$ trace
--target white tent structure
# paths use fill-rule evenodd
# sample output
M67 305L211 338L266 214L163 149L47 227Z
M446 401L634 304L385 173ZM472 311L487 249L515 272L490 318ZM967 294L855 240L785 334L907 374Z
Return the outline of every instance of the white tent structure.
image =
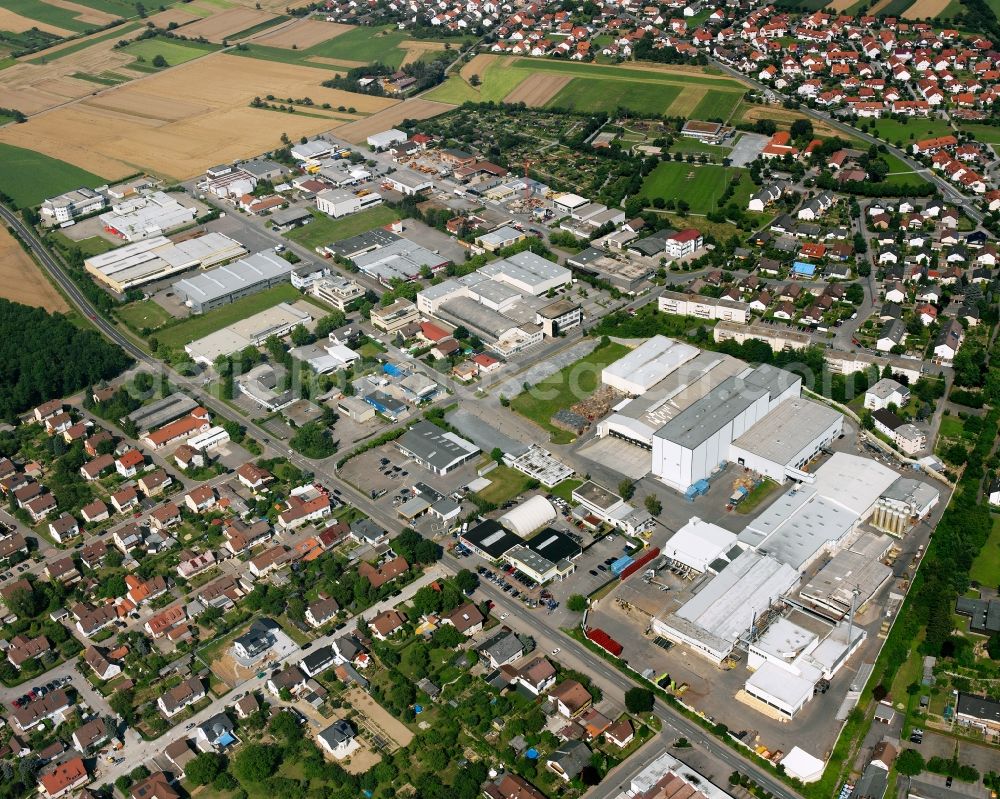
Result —
M555 508L544 496L536 495L502 516L498 520L500 524L510 531L523 538L547 524L553 522L558 517Z

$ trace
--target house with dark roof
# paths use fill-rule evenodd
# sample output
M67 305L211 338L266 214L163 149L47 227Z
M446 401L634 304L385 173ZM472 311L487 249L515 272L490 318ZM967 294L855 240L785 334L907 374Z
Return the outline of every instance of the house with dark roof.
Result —
M564 743L548 757L545 764L547 768L568 783L575 779L586 766L590 764L591 756L591 751L587 745L581 741L569 740Z

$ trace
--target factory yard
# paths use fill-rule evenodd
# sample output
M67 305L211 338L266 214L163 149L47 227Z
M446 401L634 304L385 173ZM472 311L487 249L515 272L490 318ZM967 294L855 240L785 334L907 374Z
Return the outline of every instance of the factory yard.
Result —
M452 110L454 106L421 98L413 98L376 111L366 118L344 124L335 129L335 135L353 144L359 144L365 141L367 137L390 128L406 119L422 120L442 114ZM354 99L360 95L349 95ZM362 102L366 99L377 99L363 97Z
M27 305L44 308L50 312L68 311L69 307L65 300L43 274L40 268L21 246L6 227L0 227L0 296Z
M253 97L270 93L310 97L316 102L355 107L360 114L374 113L398 105L397 101L323 88L319 84L330 76L325 70L253 59L234 60L223 54L202 58L137 82L121 86L15 126L0 129L0 140L58 158L112 180L136 173L137 168L172 179L190 178L217 162L245 158L279 145L282 133L294 138L330 129L331 119L277 113L248 107ZM410 109L397 118L420 116L420 109ZM380 130L393 123L378 121L373 127ZM373 128L367 124L360 135L363 140ZM231 135L234 130L244 131L238 138ZM426 113L441 113L436 106Z

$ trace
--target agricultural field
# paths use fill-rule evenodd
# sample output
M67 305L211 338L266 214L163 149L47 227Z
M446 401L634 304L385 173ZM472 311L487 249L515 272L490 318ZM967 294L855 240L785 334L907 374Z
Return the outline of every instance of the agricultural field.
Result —
M425 95L428 99L455 104L492 101L522 102L531 107L565 108L585 112L605 111L611 113L621 106L637 112L683 116L728 117L739 103L745 90L737 81L698 69L662 65L632 66L606 66L560 61L480 54L464 65L458 75L451 75L446 82ZM481 85L475 87L469 82L473 74L478 76Z
M70 2L62 0L0 0L0 8L48 27L53 32L59 29L70 34L82 33L107 24L119 18L128 18L136 15L135 6L118 0L80 0L80 2Z
M342 219L334 219L318 211L311 209L314 219L306 225L294 229L284 234L289 239L312 250L318 247L386 225L398 220L399 216L391 209L385 206L376 207Z
M219 43L228 38L239 38L243 32L255 29L261 30L281 20L269 12L251 8L233 7L183 26L183 35L190 38L198 38L203 37L211 42Z
M574 78L545 105L551 108L564 108L579 112L598 112L624 108L634 111L659 115L664 114L681 93L680 86L666 86L655 83L627 82L603 79L580 78Z
M401 103L391 105L365 118L342 125L336 129L336 135L353 144L363 144L368 136L398 125L405 119L422 120L437 116L453 110L455 106L420 98L410 98ZM364 95L350 95L350 97L367 99Z
M138 34L142 26L137 22L116 27L112 31L99 33L49 48L26 60L28 64L42 65L47 64L73 54L87 49L103 42L111 42L112 45L120 40L130 38L127 34ZM100 48L105 51L110 48Z
M267 37L262 37L261 43L255 42L234 53L240 56L292 64L322 67L329 69L348 68L379 62L395 68L424 54L431 42L427 40L412 40L405 31L400 31L393 26L363 27L338 25L334 23L320 23L330 26L330 34L324 39L310 46L291 49L279 31L268 43ZM458 49L462 42L454 41L450 45Z
M39 267L5 226L0 225L0 297L27 305L44 308L51 312L65 312L70 309L63 297L48 280Z
M215 46L196 42L182 41L174 41L169 39L153 38L134 42L120 50L135 58L136 63L128 65L133 69L156 71L183 64L217 50ZM158 68L152 63L157 56L161 56L167 61L167 67Z
M16 126L0 128L0 141L30 148L61 159L113 181L142 169L171 180L193 177L215 163L249 157L278 146L283 133L294 139L328 130L338 122L328 117L281 113L248 107L254 96L309 97L317 104L354 107L362 114L372 114L396 105L398 101L325 88L319 84L330 75L326 70L250 59L237 60L226 54L212 54L146 78L109 89ZM81 80L92 91L93 85Z
M237 301L201 315L192 316L188 319L157 332L156 336L161 345L171 348L180 348L193 341L230 325L249 316L272 307L282 302L292 302L303 299L301 293L288 282L243 298Z
M104 182L101 177L35 151L0 143L0 190L21 207L37 205L47 198L81 186L96 187Z
M705 214L716 209L718 201L732 178L745 170L709 164L703 165L663 161L648 176L643 186L643 195L651 200L661 197L665 199L685 199L690 205L690 212L697 214ZM740 184L750 184L749 180L743 179Z
M351 30L352 26L344 24L326 22L314 17L298 19L292 23L255 38L256 43L271 47L303 50L316 46Z

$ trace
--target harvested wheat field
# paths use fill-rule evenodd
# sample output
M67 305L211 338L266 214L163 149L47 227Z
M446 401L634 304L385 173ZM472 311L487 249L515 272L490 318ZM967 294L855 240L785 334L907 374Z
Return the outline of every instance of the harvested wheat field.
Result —
M134 56L113 48L114 41L105 41L42 64L22 61L0 72L0 107L16 108L30 116L105 89L105 85L74 77L73 75L100 75L106 72L113 72L129 78L138 77L138 73L129 72L126 66L134 62ZM130 38L141 31L136 30L133 34L125 34L122 38Z
M321 56L310 56L305 60L309 63L313 63L321 65L327 65L337 67L342 67L345 71L351 69L358 67L363 67L368 66L367 62L342 59L338 59Z
M740 121L752 123L762 119L769 119L774 121L779 125L789 125L796 120L805 118L802 114L794 111L770 105L764 106L753 105L745 106L739 116ZM812 119L815 135L828 137L843 136L843 132L833 128L822 121Z
M824 8L837 12L842 12L856 4L857 0L833 0Z
M50 311L69 311L68 306L63 298L41 272L36 264L9 232L6 226L0 226L0 296L27 305L44 308Z
M693 111L709 92L708 87L700 87L692 84L684 89L670 105L665 113L674 116L690 117Z
M365 141L368 136L384 131L397 125L404 119L426 119L452 110L457 106L415 98L403 102L372 115L365 119L349 123L335 129L336 135L354 144L359 144Z
M530 107L543 107L561 90L573 79L573 75L563 75L552 73L534 73L524 80L504 98L504 103L517 103L521 102Z
M275 15L269 12L248 8L234 7L184 26L183 35L192 38L203 37L209 41L218 43L227 37L268 21L274 19Z
M100 11L90 7L67 0L42 0L45 4L68 11L75 12L75 19L80 22L89 25L103 26L118 19L117 15L112 14Z
M351 30L354 26L338 23L326 22L316 18L303 18L281 27L264 33L254 38L254 43L273 47L289 49L294 47L303 50L324 42Z
M168 27L171 23L175 23L179 26L183 26L189 23L202 19L200 16L189 12L182 7L174 7L150 16L148 19L153 22L155 26L164 28Z
M415 40L406 42L402 45L406 51L405 55L401 63L401 67L418 60L427 52L443 52L445 48L444 42L432 42L426 41Z
M497 60L498 56L487 54L478 54L467 63L462 66L459 72L461 78L468 82L473 75L482 76L486 70L493 62ZM508 63L513 60L509 55L506 59Z
M249 108L252 97L268 95L311 97L315 103L356 108L359 113L375 113L397 105L398 101L324 88L319 84L329 77L330 71L282 63L214 54L132 83L122 85L75 103L32 118L25 124L0 128L0 140L57 157L112 180L142 170L167 178L184 179L196 176L215 163L250 157L278 145L282 132L295 139L303 135L314 135L331 128L331 119ZM376 127L381 131L392 124Z
M900 16L907 19L914 19L935 18L944 11L946 7L950 4L950 0L916 0L916 2L903 11Z
M879 0L872 5L867 13L873 16L881 12L888 5L894 1L892 0Z
M41 31L64 37L74 35L72 31L22 16L5 8L0 7L0 30L16 33L27 31L36 28Z

